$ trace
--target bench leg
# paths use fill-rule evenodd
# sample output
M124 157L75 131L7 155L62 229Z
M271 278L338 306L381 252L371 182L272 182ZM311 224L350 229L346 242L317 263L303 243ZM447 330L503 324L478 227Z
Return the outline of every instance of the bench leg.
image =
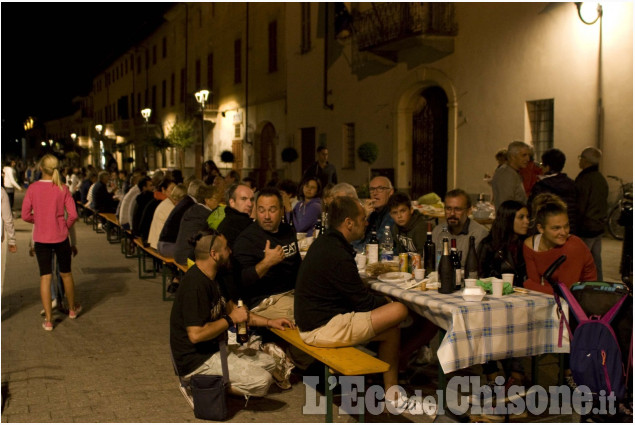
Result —
M119 243L121 238L120 233L120 228L109 222L108 221L105 225L106 230L106 234L108 242L112 244Z
M333 394L329 384L329 379L331 375L329 368L325 363L324 368L324 376L325 380L324 384L326 396L326 412L325 423L333 423Z
M139 249L137 250L138 254L139 275L139 279L152 278L156 277L156 273L154 269L154 264L151 270L146 269L146 255L145 250Z
M169 268L167 264L163 263L162 266L162 275L163 291L162 295L163 297L163 301L174 301L174 297L168 297L167 294L167 284Z

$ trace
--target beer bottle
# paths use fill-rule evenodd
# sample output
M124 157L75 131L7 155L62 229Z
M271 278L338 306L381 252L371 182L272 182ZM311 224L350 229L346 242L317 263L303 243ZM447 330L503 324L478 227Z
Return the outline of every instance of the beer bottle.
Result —
M237 336L237 340L240 344L244 344L248 342L249 341L248 326L246 322L242 322L240 323L236 323ZM243 307L243 303L242 299L239 299L237 303L238 308L239 308Z

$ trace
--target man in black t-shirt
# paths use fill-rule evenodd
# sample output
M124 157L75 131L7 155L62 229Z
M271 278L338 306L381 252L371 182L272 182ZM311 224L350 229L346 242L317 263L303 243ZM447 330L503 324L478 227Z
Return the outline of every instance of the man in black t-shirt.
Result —
M293 291L301 260L295 231L287 224L281 222L283 210L281 194L276 188L268 187L261 190L256 201L256 221L247 227L236 239L233 249L235 258L240 268L241 293L250 310L268 318L279 317L293 318Z
M239 308L231 301L227 301L224 289L214 280L218 270L228 264L231 251L228 247L226 239L216 231L208 230L197 234L194 239L196 264L189 269L184 278L173 305L170 318L170 345L178 374L186 379L196 374L221 375L222 373L218 338L226 338L226 331L236 323L247 322L251 326L269 326L279 329L294 327L288 319L268 319L248 312L244 307ZM275 360L267 354L255 350L244 351L238 346L233 345L228 348L228 366L231 391L237 394L251 396L264 396L274 381L271 373L276 367Z

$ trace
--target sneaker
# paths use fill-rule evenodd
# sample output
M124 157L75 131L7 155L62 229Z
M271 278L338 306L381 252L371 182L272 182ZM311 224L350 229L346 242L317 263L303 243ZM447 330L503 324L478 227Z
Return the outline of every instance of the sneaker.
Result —
M69 319L76 319L81 311L82 311L82 309L81 305L76 305L74 309L69 310Z
M389 413L397 415L404 414L419 415L427 414L429 415L435 413L436 407L424 402L421 397L413 396L409 398L404 395L400 395L398 399L394 400L386 400L386 406Z
M57 299L53 299L52 302L52 310L55 310L57 307ZM44 316L45 315L45 311L43 308L40 312L40 316Z
M42 324L43 329L46 331L52 331L53 329L53 325L51 321L44 320L44 321Z

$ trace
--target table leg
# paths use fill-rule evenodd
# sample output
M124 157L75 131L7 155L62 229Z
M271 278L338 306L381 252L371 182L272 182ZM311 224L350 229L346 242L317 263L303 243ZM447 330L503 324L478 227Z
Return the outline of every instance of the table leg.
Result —
M324 385L327 405L326 406L327 411L326 412L325 423L333 423L333 394L329 384L330 371L328 366L325 363L324 368L324 378L325 380Z

